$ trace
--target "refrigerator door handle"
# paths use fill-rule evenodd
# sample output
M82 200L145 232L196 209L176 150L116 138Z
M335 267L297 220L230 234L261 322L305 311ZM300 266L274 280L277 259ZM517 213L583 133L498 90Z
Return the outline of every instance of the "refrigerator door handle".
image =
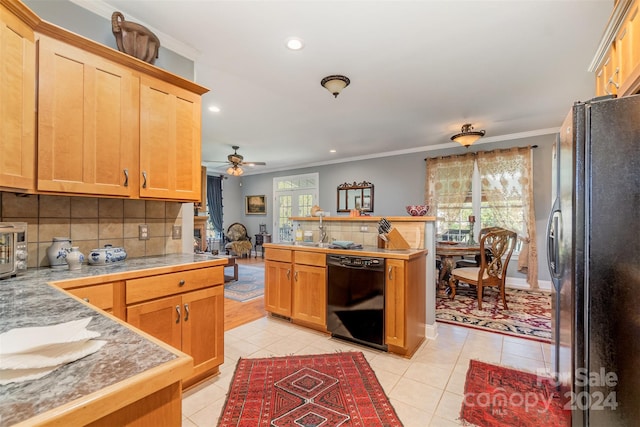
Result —
M560 279L562 274L562 267L559 262L559 243L561 238L562 228L562 221L561 212L559 208L559 198L556 198L552 207L549 217L547 228L547 260L548 266L553 283L558 288L560 283Z

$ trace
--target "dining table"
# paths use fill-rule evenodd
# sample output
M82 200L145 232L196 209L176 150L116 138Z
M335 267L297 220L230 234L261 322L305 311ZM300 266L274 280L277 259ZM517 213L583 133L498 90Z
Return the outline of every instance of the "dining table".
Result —
M438 277L437 296L442 297L449 297L452 293L448 282L451 272L456 266L457 258L461 258L465 256L474 256L480 254L480 244L474 244L470 245L464 242L445 241L441 241L436 243L436 256L438 256L441 262L441 268Z

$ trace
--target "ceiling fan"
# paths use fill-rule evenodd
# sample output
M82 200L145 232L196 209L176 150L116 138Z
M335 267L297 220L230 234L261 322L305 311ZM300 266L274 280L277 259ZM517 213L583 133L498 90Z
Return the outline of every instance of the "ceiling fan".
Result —
M266 165L266 162L248 162L244 161L244 157L236 152L241 147L237 146L232 146L234 153L227 155L227 161L212 161L204 160L205 163L225 163L231 165L227 168L226 172L231 175L236 176L242 175L244 171L241 166L247 166Z

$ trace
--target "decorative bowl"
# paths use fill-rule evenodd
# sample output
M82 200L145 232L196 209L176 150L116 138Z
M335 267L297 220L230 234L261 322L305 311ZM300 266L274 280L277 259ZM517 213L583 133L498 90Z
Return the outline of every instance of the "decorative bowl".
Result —
M429 206L425 205L407 205L406 208L407 213L412 216L423 216L427 213Z
M111 245L105 245L104 248L99 248L91 250L87 258L89 265L109 265L118 263L122 262L127 258L127 254L124 248L120 247L114 247Z

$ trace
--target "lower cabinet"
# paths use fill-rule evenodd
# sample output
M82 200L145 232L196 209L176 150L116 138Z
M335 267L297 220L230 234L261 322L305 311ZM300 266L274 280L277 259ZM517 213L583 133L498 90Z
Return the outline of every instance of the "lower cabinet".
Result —
M216 368L223 363L224 355L224 322L223 318L224 302L223 286L213 287L132 305L127 307L127 322L193 357L194 361L194 371L192 376L183 382L188 384L191 379L196 380Z
M291 296L292 294L292 264L284 262L265 260L265 310L269 312L283 316L290 317L292 312Z
M98 308L112 314L120 319L125 320L126 316L124 302L122 297L124 290L124 281L115 281L94 285L65 289L68 293L72 294Z
M300 264L296 261L294 264L294 270L292 288L292 311L291 316L292 320L301 322L309 326L326 331L326 312L327 298L326 267L311 265ZM322 264L325 264L325 257L323 253L321 259ZM295 254L297 261L299 252Z
M412 355L418 348L425 338L426 306L426 281L425 277L426 257L420 257L409 260L387 259L386 264L385 315L385 342L391 352L408 356Z
M406 321L405 314L406 310L405 305L405 287L407 282L405 276L405 261L394 259L386 259L385 300L385 343L388 345L394 345L400 347L405 347L405 341Z

